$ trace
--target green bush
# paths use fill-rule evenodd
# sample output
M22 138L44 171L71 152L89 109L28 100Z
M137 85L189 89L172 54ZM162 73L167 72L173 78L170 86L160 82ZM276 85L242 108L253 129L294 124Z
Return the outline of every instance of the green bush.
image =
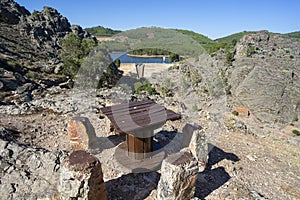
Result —
M169 59L171 63L174 62L176 62L180 60L180 58L178 54L172 53L169 55Z
M294 117L293 121L298 121L299 119L297 113Z
M149 81L145 81L143 82L138 82L134 83L134 89L136 94L141 94L143 90L144 91L146 92L150 95L158 94L157 93L155 89L155 87L154 89Z
M235 109L233 112L232 110L232 114L236 116L240 115L239 114Z
M170 96L171 94L169 93L171 93L170 89L166 88L168 87L161 86L157 88L157 90L160 94L162 96Z
M248 56L246 57L249 57L253 55L254 53L255 55L255 47L253 46L249 46L247 49L246 55Z
M39 73L37 72L32 71L28 71L25 75L26 77L32 80L34 80L38 78L39 78Z
M35 10L32 12L33 19L35 20L39 20L39 12Z
M300 132L297 130L295 129L291 132L294 134L298 136L300 136Z
M119 68L121 63L120 59L118 57L117 60L116 58L114 62L116 66L118 68Z
M232 63L234 60L234 56L232 52L230 51L226 51L226 62L228 65L232 65Z
M192 109L194 112L198 111L198 106L195 104L193 104Z

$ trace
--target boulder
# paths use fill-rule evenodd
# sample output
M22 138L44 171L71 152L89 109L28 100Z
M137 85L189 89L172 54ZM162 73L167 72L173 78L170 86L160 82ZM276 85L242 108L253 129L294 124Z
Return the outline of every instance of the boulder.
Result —
M76 150L88 150L91 145L96 142L97 138L95 132L95 130L93 126L90 122L88 118L84 117L76 117L74 118L68 122L68 136L69 134L71 148L75 151Z
M200 168L201 167L205 167L205 166L208 161L208 145L207 143L205 130L201 127L197 125L186 124L184 128L183 129L183 143L182 148L188 147L189 150L199 163Z
M161 176L160 180L158 184L157 193L157 200L174 200L189 199L193 198L195 190L195 185L196 179L198 172L198 162L193 156L190 152L180 152L171 155L164 160L163 159L161 170Z
M102 200L107 199L106 188L103 178L102 170L100 161L97 158L83 150L78 151L74 151L69 157L64 160L59 183L58 189L62 200L76 199L81 200L85 199L94 200Z

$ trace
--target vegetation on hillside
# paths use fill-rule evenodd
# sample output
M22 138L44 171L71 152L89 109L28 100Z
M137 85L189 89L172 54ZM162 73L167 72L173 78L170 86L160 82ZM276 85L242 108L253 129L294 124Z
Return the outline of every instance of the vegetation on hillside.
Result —
M72 33L66 37L66 38L61 41L61 46L62 48L60 53L60 57L64 63L64 67L62 71L63 74L73 79L76 74L78 71L85 57L88 56L89 52L96 46L96 42L94 40L90 39L82 39L76 35Z
M223 43L231 44L235 43L240 40L243 36L250 34L257 33L257 31L244 31L242 32L241 32L229 35L225 37L219 38L215 40L216 42Z
M128 52L129 54L138 55L168 55L172 52L170 52L166 50L155 48L145 48L141 49L138 49Z
M197 33L196 33L192 31L187 30L175 29L177 31L192 38L194 40L200 44L212 44L216 43L215 41L201 34Z
M228 41L215 41L201 34L186 30L174 29L177 31L181 33L190 37L197 42L202 45L203 48L211 55L212 55L216 52L221 49L225 49L227 57L227 60L229 64L233 61L232 60L233 57L231 52L235 45L238 40Z
M174 53L171 52L166 50L155 48L142 48L144 49L139 49L127 52L130 54L137 55L164 55L169 57L170 62L175 62L180 60L180 56L178 54Z
M108 28L106 28L102 26L95 26L97 27L86 28L85 30L92 34L92 35L97 36L111 36L117 34L121 32L120 30L115 30Z
M297 41L300 41L300 31L295 31L297 32L286 33L288 34L282 34L286 37Z

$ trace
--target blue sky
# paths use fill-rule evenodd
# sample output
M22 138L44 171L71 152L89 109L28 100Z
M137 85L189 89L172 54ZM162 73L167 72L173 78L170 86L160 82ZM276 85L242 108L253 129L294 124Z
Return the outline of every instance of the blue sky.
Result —
M129 0L125 1L111 0L107 1L95 0L78 1L70 0L16 0L20 5L24 6L30 11L36 10L41 11L44 6L49 6L57 9L60 13L68 18L71 24L78 24L85 28L99 25L120 30L127 30L142 27L156 26L166 28L176 28L192 30L214 39L245 30L268 30L273 32L286 33L300 30L300 1L296 0L253 0L249 1L237 0L155 0L148 1L138 0Z

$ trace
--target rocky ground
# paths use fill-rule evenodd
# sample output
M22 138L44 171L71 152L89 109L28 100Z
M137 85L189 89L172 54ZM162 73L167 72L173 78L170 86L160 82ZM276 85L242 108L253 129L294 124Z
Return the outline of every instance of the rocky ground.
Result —
M19 106L1 106L0 126L5 127L1 129L1 168L2 172L1 179L2 186L6 199L24 198L29 199L34 199L40 195L40 191L49 187L52 189L47 189L43 197L54 197L57 193L56 183L58 179L61 160L70 152L70 147L66 127L68 120L75 116L87 116L95 128L100 145L92 150L93 154L97 156L102 163L103 172L107 187L109 199L156 199L156 188L160 176L159 171L150 173L134 174L119 163L114 156L116 145L126 139L110 131L108 119L99 113L97 107L112 104L111 94L122 93L121 88L114 88L106 90L98 91L97 95L90 96L93 100L89 101L85 107L80 107L74 103L74 97L89 95L85 93L81 95L74 91L64 89L59 93L50 91L46 97L37 98L29 103L25 103ZM172 97L162 97L158 95L149 96L151 98L168 107L181 112L184 116L181 122L169 122L160 130L180 132L183 126L189 119L194 122L193 116L198 116L203 127L207 129L210 153L208 166L206 170L198 175L195 199L298 199L300 195L297 189L299 185L299 144L296 136L282 137L271 135L255 135L244 130L244 126L239 125L240 121L246 122L251 120L241 116L236 116L229 112L224 114L225 118L223 126L212 136L209 131L215 111L212 105L204 104L196 110L193 106L183 104L179 99ZM25 190L20 183L25 181L29 185L36 181L46 181L50 184ZM51 180L44 179L50 173L52 173ZM45 168L46 164L52 163L53 167ZM137 94L136 99L144 97ZM192 113L188 118L187 113ZM37 162L36 166L30 166Z

